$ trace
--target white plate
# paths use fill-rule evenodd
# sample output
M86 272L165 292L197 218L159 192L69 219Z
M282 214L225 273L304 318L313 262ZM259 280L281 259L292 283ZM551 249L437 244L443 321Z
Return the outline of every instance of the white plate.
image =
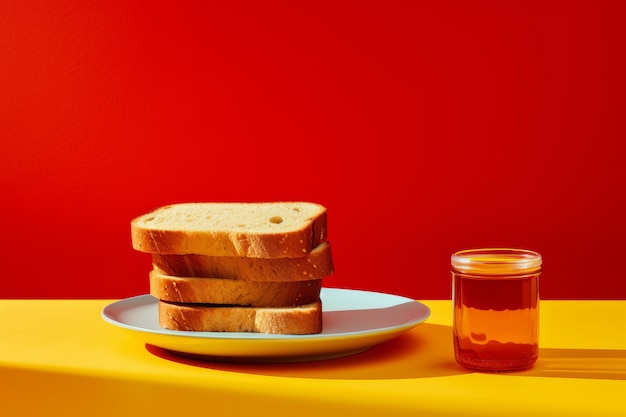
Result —
M138 296L118 301L108 305L102 310L102 316L105 321L130 331L145 343L178 353L210 360L248 362L290 362L326 359L350 355L361 352L375 345L392 339L418 325L429 317L430 311L428 307L414 300L396 295L356 290L322 288L321 295L323 310L323 333L312 335L278 335L236 332L194 332L167 330L160 327L158 321L157 300L150 295Z

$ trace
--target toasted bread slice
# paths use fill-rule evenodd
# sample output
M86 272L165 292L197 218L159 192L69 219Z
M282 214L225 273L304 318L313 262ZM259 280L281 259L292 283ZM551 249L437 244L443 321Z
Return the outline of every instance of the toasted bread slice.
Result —
M193 255L174 255L152 254L153 268L165 275L185 277L202 277L235 279L247 281L287 282L292 281L305 281L324 278L332 275L334 271L330 242L326 241L322 243L305 256L296 258L259 258Z
M166 329L185 331L225 332L249 332L273 334L288 334L301 335L322 333L322 302L318 300L309 304L293 307L251 307L180 304L162 301L158 301L158 312L160 326Z
M131 220L131 236L133 248L142 252L162 254L195 254L211 256L229 256L267 258L302 257L309 253L322 242L326 240L326 208L318 204L306 202L264 202L260 203L184 203L165 206Z
M303 281L271 282L246 281L234 279L212 278L177 277L166 275L154 270L150 272L150 294L161 300L182 303L221 304L262 307L291 307L315 302L319 298L322 285L322 279Z

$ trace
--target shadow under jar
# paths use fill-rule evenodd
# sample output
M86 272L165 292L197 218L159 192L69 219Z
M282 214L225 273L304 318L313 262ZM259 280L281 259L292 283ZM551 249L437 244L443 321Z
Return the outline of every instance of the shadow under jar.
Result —
M455 355L457 362L465 367L475 370L493 372L522 370L532 367L538 356L538 338L539 300L538 281L541 271L542 259L540 253L528 250L504 248L489 248L458 251L451 256L452 292L454 309L453 328Z

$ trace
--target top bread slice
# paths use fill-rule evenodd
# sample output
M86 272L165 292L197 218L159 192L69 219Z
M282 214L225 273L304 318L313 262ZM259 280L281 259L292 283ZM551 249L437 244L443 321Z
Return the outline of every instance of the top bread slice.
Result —
M164 254L253 257L258 258L280 258L301 257L309 253L326 239L327 225L326 207L315 203L306 202L210 203L184 203L165 206L131 220L131 236L133 248L142 252Z

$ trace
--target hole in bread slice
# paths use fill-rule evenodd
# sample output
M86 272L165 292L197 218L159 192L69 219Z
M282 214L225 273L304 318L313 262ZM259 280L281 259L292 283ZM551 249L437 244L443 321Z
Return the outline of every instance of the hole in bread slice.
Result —
M269 219L270 222L275 224L279 224L283 222L283 218L280 216L274 216Z

